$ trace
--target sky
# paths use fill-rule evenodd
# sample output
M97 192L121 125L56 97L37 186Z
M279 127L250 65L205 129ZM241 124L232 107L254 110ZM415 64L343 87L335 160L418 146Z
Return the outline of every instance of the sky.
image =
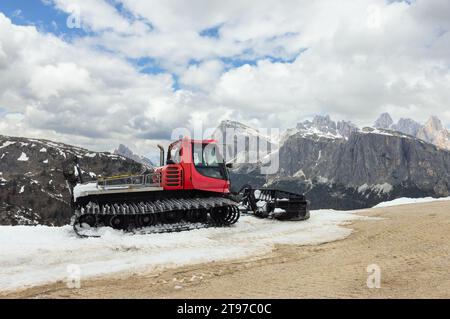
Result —
M168 141L174 128L215 127L222 120L237 120L254 127L287 129L317 114L329 114L334 120L350 120L359 125L371 125L380 113L389 112L395 120L405 116L424 123L432 114L438 116L450 128L450 2L446 0L387 1L383 0L284 0L221 1L203 0L178 1L118 0L0 0L0 134L44 138L81 146L97 151L114 149L121 142L141 154L157 153L155 147L158 142Z

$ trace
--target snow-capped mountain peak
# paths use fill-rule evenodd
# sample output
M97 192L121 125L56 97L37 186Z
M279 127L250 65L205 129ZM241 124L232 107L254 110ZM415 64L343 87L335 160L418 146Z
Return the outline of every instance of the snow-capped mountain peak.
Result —
M291 129L286 131L282 139L283 142L290 136L295 134L299 134L303 136L314 137L322 137L330 139L346 139L354 132L359 131L358 127L349 121L340 121L336 122L331 119L329 115L321 116L323 115L318 115L313 118L312 122L308 120L298 123L295 129Z
M123 144L120 144L117 149L113 150L113 154L119 155L124 157L135 161L149 168L153 167L154 166L153 162L149 159L143 156L136 154L129 148Z

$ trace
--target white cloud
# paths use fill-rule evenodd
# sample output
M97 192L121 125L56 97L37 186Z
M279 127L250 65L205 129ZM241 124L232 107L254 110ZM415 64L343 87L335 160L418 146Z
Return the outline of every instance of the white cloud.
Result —
M182 74L180 80L184 87L209 91L215 84L218 80L222 74L224 70L224 65L222 62L215 60L210 60L202 63L198 65L192 65L187 68Z
M29 135L56 139L97 149L110 149L121 141L145 153L155 141L169 136L172 128L204 121L211 125L229 117L255 125L286 128L305 118L317 113L327 113L338 119L349 119L363 125L371 124L379 113L389 110L395 118L408 116L423 122L431 113L440 116L445 123L450 124L448 108L450 101L450 2L442 0L417 0L411 6L404 2L387 3L383 0L339 1L259 1L220 2L206 1L157 1L51 0L57 9L71 14L74 5L78 5L83 28L88 31L87 35L68 42L49 34L40 33L33 27L17 26L0 13L0 108L7 111L0 121L0 134ZM149 58L168 72L159 74L144 74L127 59ZM177 77L181 90L175 91L173 79ZM212 29L210 36L199 35L206 29ZM122 5L120 10L111 3ZM243 65L240 61L252 61Z

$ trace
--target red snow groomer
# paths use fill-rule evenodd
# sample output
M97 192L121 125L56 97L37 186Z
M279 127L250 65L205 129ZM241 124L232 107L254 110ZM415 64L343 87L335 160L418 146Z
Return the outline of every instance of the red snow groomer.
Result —
M140 175L132 175L100 178L95 182L82 183L81 170L78 164L67 166L64 170L64 175L67 181L72 197L72 207L74 211L72 223L77 234L81 236L93 236L96 228L106 226L124 230L144 230L153 233L169 232L203 228L211 226L230 226L237 222L240 216L239 203L232 199L228 169L232 166L224 162L215 140L193 140L186 137L170 144L166 157L163 146L158 145L160 152L160 167L155 168L151 173Z

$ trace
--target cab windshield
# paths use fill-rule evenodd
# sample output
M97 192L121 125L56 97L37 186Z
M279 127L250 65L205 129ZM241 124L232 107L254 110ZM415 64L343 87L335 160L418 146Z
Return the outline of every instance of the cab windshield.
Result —
M193 143L193 159L194 165L199 173L206 176L214 178L223 179L227 179L227 175L224 162L222 157L216 144L211 143L207 144Z

